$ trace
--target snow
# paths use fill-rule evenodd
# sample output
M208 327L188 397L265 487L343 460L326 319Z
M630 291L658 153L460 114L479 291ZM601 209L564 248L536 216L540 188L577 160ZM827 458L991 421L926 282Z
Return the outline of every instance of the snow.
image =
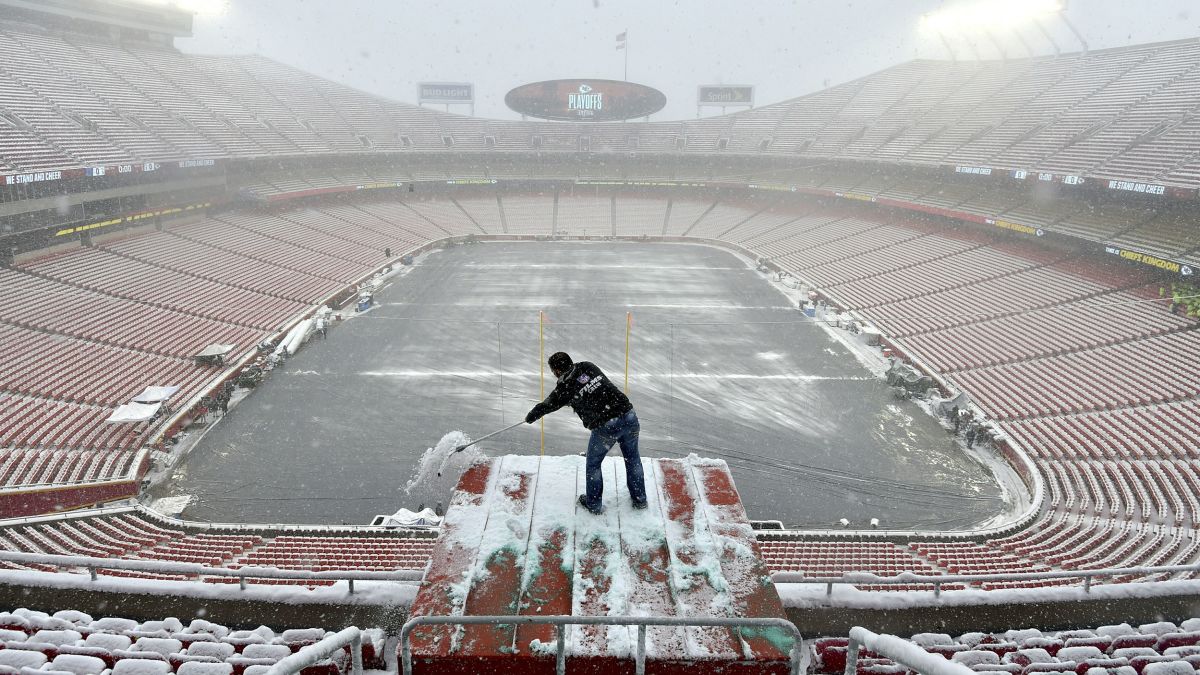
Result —
M1047 650L1039 648L1028 648L1019 650L1004 655L1002 659L1003 663L1016 663L1023 666L1027 666L1032 663L1053 663L1056 661L1055 657L1051 656Z
M1090 668L1087 670L1085 675L1139 675L1137 671L1131 666L1119 666L1115 668Z
M152 652L160 654L164 656L169 656L182 650L182 643L180 640L168 638L151 638L143 637L138 639L133 646L132 651L139 652Z
M155 499L150 503L149 508L168 517L179 517L184 511L194 500L194 495L178 495Z
M36 669L24 667L20 669L21 675L76 675L69 671L57 670L46 668L45 666L41 669Z
M875 635L873 639L862 642L864 647L912 668L925 675L974 675L972 671L962 664L946 660L942 656L931 654L916 644L892 635Z
M1138 627L1139 632L1146 634L1153 634L1161 636L1170 633L1174 633L1180 630L1174 623L1166 621L1158 622L1143 624Z
M1142 675L1194 675L1194 668L1189 662L1180 660L1179 661L1157 662L1147 664L1142 671Z
M284 631L280 636L284 643L293 643L314 642L319 641L325 638L326 633L323 629L307 628L305 629L289 629Z
M71 644L76 644L82 640L82 634L77 631L71 630L39 630L29 639L32 642L52 644L57 646Z
M74 610L63 610L54 613L53 618L73 623L77 625L86 625L91 624L93 618L86 613Z
M571 575L572 615L649 616L738 616L738 599L759 591L766 579L762 572L750 573L759 563L749 543L754 537L740 505L716 507L709 503L696 473L699 469L729 471L724 462L691 455L680 462L695 506L695 516L685 524L664 517L658 462L642 459L647 482L648 509L635 511L629 505L623 458L609 457L603 463L605 513L592 515L576 505L576 496L584 491L585 459L579 456L547 457L509 455L494 459L483 494L458 492L453 496L440 546L471 556L462 575L446 589L454 614L491 610L473 605L471 593L490 576L494 560L515 557L520 579L520 597L528 599L541 575L539 554L554 538L562 545L561 569ZM737 657L727 631L696 628L684 630L671 627L648 630L647 654L696 658ZM568 654L630 658L636 646L636 628L625 626L569 626L566 641ZM664 558L668 587L644 582L640 565ZM555 646L534 639L515 648L534 653L552 652Z
M233 671L233 665L225 663L213 663L187 662L180 665L176 671L176 675L232 675Z
M243 650L242 655L247 658L256 659L273 659L277 660L288 656L292 653L289 647L285 645L261 644L252 644L246 646ZM323 634L317 639L321 639L325 636Z
M377 605L403 607L411 605L418 589L417 585L384 581L355 581L355 593L350 593L346 581L339 581L331 586L324 586L311 589L303 586L276 586L252 584L242 591L237 584L210 584L191 581L174 581L101 576L93 582L88 575L18 570L0 570L0 584L43 588L76 589L134 595L175 596L184 595L189 597L233 600L264 601L286 605L316 605L329 604L352 605ZM119 627L95 628L99 630L119 631L136 629L137 622L120 619L112 619L120 625L129 624L126 628ZM157 561L136 561L140 563L149 563ZM97 623L110 620L101 618Z
M415 503L421 508L432 506L443 506L449 503L454 489L466 468L483 459L484 455L475 445L457 453L453 452L456 447L472 441L463 431L451 431L443 436L434 447L427 448L418 462L413 474L407 482L403 489L406 498Z
M924 647L943 645L951 645L955 643L949 634L927 633L919 633L913 635L910 640L915 644Z
M111 675L166 675L171 672L171 665L165 662L140 659L125 659L116 662L112 671Z
M107 616L103 619L99 619L92 623L91 627L96 631L106 631L114 633L123 633L126 631L136 631L138 626L138 622L131 619L121 619L115 616Z
M49 666L56 670L65 671L80 675L98 674L106 669L105 662L98 657L67 654L58 654Z
M111 651L122 650L126 650L132 645L132 641L128 636L116 634L96 632L89 635L85 641L85 646L105 649Z
M217 642L194 642L188 648L186 653L190 656L207 656L223 660L233 655L236 651L233 645L227 643ZM257 645L248 645L246 649L256 646Z
M415 512L403 507L393 514L384 518L380 525L387 527L426 527L430 528L438 526L442 521L441 517L437 515L433 509L427 507L419 511Z
M962 664L969 667L980 665L996 665L1000 663L999 655L991 651L971 650L957 652L951 656L951 661Z
M902 609L922 607L978 607L1013 605L1040 602L1113 601L1200 594L1200 580L1170 580L1150 583L1098 584L1086 591L1080 586L1065 586L1024 589L964 590L944 590L936 597L932 591L901 591L882 593L859 590L848 584L835 584L832 594L827 594L825 584L776 583L775 586L785 607L795 609L839 607L849 609Z
M39 668L47 662L47 658L42 652L22 649L5 649L0 651L0 665L16 668L28 667L33 668Z
M1148 647L1127 647L1113 650L1111 656L1115 659L1131 659L1140 656L1157 656L1160 654L1155 650Z
M1137 634L1137 632L1129 623L1120 623L1122 624L1100 626L1095 631L1097 635L1110 637L1114 637Z
M190 634L203 633L210 634L219 639L229 634L229 630L227 627L201 619L194 619L183 632Z
M161 620L146 621L139 626L138 630L142 632L154 632L163 631L167 633L176 633L183 630L183 625L179 619L173 617L169 617Z
M1104 655L1100 649L1094 646L1078 646L1074 647L1065 647L1061 649L1056 656L1061 661L1073 661L1078 662L1094 658L1100 658Z

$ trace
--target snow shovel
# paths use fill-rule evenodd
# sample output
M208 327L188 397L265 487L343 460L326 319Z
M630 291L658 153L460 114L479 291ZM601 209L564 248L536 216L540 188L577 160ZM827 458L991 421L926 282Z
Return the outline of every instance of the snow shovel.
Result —
M452 452L447 454L442 463L437 474L440 478L447 462L453 454L460 452L471 446L488 439L510 430L525 423L524 419L514 424L504 428L481 437L471 442L456 446Z

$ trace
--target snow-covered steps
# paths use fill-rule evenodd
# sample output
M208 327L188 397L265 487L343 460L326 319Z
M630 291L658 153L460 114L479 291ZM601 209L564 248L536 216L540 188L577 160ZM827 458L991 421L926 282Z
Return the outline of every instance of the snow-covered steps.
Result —
M610 456L603 464L605 513L595 516L576 504L576 497L585 489L583 457L509 456L477 462L464 474L453 497L423 585L412 607L412 616L519 615L731 617L785 617L725 462L699 458L642 460L650 506L644 510L633 510L625 484L625 462ZM412 645L416 673L517 673L554 672L555 632L551 625L425 626L413 632ZM781 631L752 631L744 629L651 627L647 631L647 671L657 673L786 673L791 639ZM638 628L626 626L571 626L566 633L567 672L632 672Z

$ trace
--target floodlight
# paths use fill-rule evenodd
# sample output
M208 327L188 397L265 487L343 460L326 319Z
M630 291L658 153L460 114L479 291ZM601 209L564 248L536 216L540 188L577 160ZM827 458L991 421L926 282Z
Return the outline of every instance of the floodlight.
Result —
M932 33L955 35L959 33L992 30L1009 29L1035 21L1036 19L1061 13L1065 9L1062 0L976 0L972 3L955 5L923 16L921 22L921 30Z
M174 4L180 8L198 15L205 16L217 16L225 14L228 10L229 4L229 0L177 0Z
M168 7L174 7L184 11L203 16L214 16L221 15L227 12L230 0L134 0L141 4Z

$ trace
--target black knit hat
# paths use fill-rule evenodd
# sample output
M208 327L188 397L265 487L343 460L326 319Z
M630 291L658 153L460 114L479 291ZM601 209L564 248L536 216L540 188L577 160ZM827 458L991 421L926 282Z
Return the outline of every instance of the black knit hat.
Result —
M566 352L557 352L549 356L548 363L552 370L558 372L564 372L570 368L573 364L571 357Z

